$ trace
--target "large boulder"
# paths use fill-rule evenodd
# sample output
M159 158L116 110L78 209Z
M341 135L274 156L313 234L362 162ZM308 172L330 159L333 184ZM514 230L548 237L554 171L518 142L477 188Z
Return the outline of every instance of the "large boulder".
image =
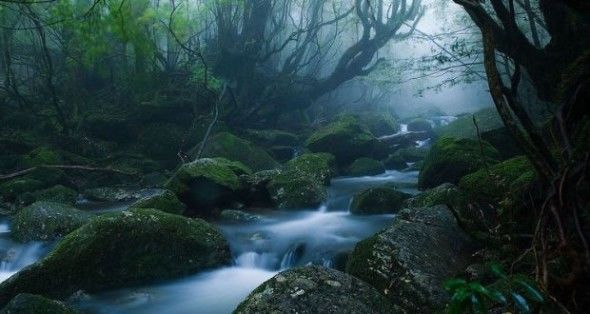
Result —
M285 170L299 172L313 177L324 184L329 186L331 179L336 175L337 171L335 162L335 158L333 155L326 153L318 153L314 154L304 154L289 161L285 166Z
M39 180L28 178L17 178L12 180L5 182L0 185L0 195L4 200L9 201L14 201L21 195L28 193L32 193L39 190L44 188L45 184Z
M380 187L366 190L354 196L350 209L351 213L359 215L390 214L398 212L403 207L404 200L408 198L408 195L392 188Z
M93 214L86 213L68 205L44 201L40 201L22 209L14 216L12 237L21 242L36 241L51 241L62 237L66 235L88 222Z
M360 280L339 271L316 266L310 266L288 270L277 275L264 283L251 293L236 309L234 313L344 313L394 313L394 307L375 289Z
M327 189L319 179L315 176L310 175L304 172L292 170L283 171L273 177L267 186L271 198L277 208L286 209L307 209L319 207L327 198Z
M237 161L242 163L254 171L258 171L272 169L278 167L278 163L263 149L246 140L240 138L228 132L222 132L211 137L206 144L203 153L203 157L218 157L225 158L229 160Z
M170 180L166 183L165 187L175 193L178 198L192 210L196 210L195 214L200 215L209 215L210 209L231 206L236 199L241 186L239 176L245 174L249 174L250 170L238 162L234 162L221 158L203 158L181 166Z
M374 135L378 137L397 133L400 129L400 125L394 118L387 114L383 113L368 113L368 114L359 115L359 119L362 124L367 127L370 132Z
M430 207L437 205L446 205L456 207L462 207L465 201L465 197L459 188L455 185L449 183L445 183L437 187L425 191L405 201L404 206L409 208Z
M472 114L467 114L459 117L447 125L436 128L435 131L439 136L459 138L463 138L478 139L478 129L482 134L488 131L504 127L502 120L495 107L488 107ZM474 117L476 121L478 128L475 125L473 121Z
M494 164L499 157L498 151L486 142L467 139L455 139L446 137L438 140L433 146L431 150L424 160L424 164L419 176L419 187L422 189L434 188L444 183L449 183L458 184L460 179L464 176L480 169L487 165Z
M434 137L434 133L433 128L431 122L425 119L422 119L418 118L420 119L415 119L409 122L407 126L407 130L410 132L418 132L422 134L423 134L423 137L419 139L423 140Z
M347 172L348 176L372 176L382 174L386 172L385 166L383 162L369 158L363 157L356 160L348 167Z
M6 304L12 297L25 292L60 298L66 297L79 290L93 293L105 290L150 283L195 273L207 269L229 264L231 257L228 243L216 228L200 219L190 219L153 210L140 209L100 216L70 234L60 241L48 256L36 263L24 269L0 284L0 304Z
M0 312L0 314L75 314L79 312L70 308L61 302L53 300L37 295L23 293L14 297Z
M23 205L27 205L32 203L36 201L47 201L59 203L72 205L76 202L78 194L75 190L69 188L62 185L57 185L50 188L38 191L25 193L19 195L18 199L18 203Z
M523 192L538 178L535 169L525 156L519 156L468 175L462 178L459 185L469 199L473 201L489 203L496 205L501 205L501 208L515 210L524 206L526 202L530 200Z
M463 271L469 264L472 250L469 239L459 227L453 215L445 205L436 207L411 209L400 212L396 221L387 229L357 244L347 263L347 272L356 277L361 279L375 287L404 313L432 313L443 312L445 305L449 300L449 296L443 289L444 282Z
M177 197L174 193L168 190L160 190L155 194L144 197L139 200L131 205L130 208L134 208L155 209L168 213L172 214L181 215L186 211L186 207Z
M370 132L361 126L361 125L354 117L346 116L337 121L330 124L314 133L307 139L306 144L307 148L314 152L325 152L330 153L335 156L337 164L341 167L345 167L358 158L371 155L377 140Z

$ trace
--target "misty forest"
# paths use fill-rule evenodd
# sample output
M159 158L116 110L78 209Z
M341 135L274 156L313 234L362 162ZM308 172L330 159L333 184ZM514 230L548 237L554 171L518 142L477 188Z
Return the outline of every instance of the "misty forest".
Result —
M0 0L0 313L213 313L587 313L590 306L590 109L590 38L590 2L586 0Z

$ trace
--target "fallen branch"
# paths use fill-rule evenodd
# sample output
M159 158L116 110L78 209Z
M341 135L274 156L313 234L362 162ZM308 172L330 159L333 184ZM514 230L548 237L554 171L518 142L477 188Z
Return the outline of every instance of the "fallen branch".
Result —
M137 176L137 173L126 172L121 170L110 168L105 168L88 166L78 165L41 165L22 170L9 174L4 175L0 175L0 180L7 180L15 178L26 175L36 170L41 169L51 169L74 170L94 171L111 172L131 176Z

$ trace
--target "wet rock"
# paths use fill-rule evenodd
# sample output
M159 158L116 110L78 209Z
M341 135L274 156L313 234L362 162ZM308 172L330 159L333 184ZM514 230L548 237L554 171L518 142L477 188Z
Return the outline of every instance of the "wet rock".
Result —
M68 205L53 202L39 201L21 210L14 216L12 237L21 242L36 241L51 241L63 237L86 223L90 220L93 215L79 210Z
M444 183L449 183L458 184L460 179L467 174L474 172L482 168L487 164L495 164L499 155L496 149L487 143L466 139L455 139L446 137L438 140L425 159L422 169L419 176L419 188L424 189L433 188Z
M367 127L372 134L378 137L393 134L399 131L400 127L398 122L392 117L388 115L384 114L363 114L359 116L359 119L362 124Z
M211 215L211 209L229 206L238 198L239 191L241 187L239 176L251 173L250 170L238 162L234 162L221 158L203 158L184 165L180 167L172 178L166 183L165 187L175 193L179 199L198 215L206 216Z
M409 167L407 163L401 156L397 155L393 154L395 155L390 155L384 162L384 164L387 169L394 170L403 170Z
M337 164L341 167L345 167L358 158L371 155L376 142L376 138L358 122L356 118L350 116L346 116L335 122L319 130L310 136L306 142L306 147L313 152L324 152L329 153L335 156Z
M323 183L315 176L311 176L300 171L292 170L290 171L284 171L273 177L267 186L271 198L277 208L286 209L307 209L319 207L327 198L327 190Z
M88 189L83 192L83 195L89 200L97 202L116 202L131 201L139 199L145 194L145 191L124 187L100 187L98 188Z
M398 212L402 207L405 199L408 199L409 195L391 188L379 187L381 188L374 188L366 190L354 196L350 209L351 213L358 215L392 214Z
M434 137L434 133L433 128L431 122L425 119L415 119L408 123L408 124L407 128L409 132L420 132L424 134L424 137L419 140L426 140L426 139Z
M279 130L247 130L244 135L248 139L258 144L266 147L279 146L284 146L293 147L299 145L299 139L297 135L287 132Z
M294 171L314 178L325 185L329 185L332 178L336 175L337 171L335 162L335 158L333 155L326 153L318 153L314 154L304 154L289 161L285 166L285 171Z
M443 283L448 279L462 272L469 263L472 250L470 240L459 227L453 215L446 206L437 206L429 208L421 208L402 210L391 227L357 244L347 264L347 273L363 280L376 288L403 312L412 313L424 313L443 312L449 297L443 288Z
M31 193L37 191L41 189L45 186L44 183L38 180L27 178L17 178L1 184L0 187L0 194L4 200L9 201L15 201L18 197L20 195L27 193Z
M203 157L219 157L234 161L238 161L254 171L268 170L278 167L278 163L263 149L246 140L240 138L230 133L222 132L211 137L207 143L203 152Z
M76 201L78 193L72 189L69 188L62 185L58 185L44 190L38 191L31 193L27 193L21 194L18 198L18 203L23 205L27 205L32 203L36 201L47 201L65 204L73 205Z
M465 206L465 199L459 188L455 185L449 183L445 183L435 188L427 190L405 201L404 206L409 208L424 207L431 207L437 205L449 205L455 207L461 207Z
M267 188L267 186L273 178L283 171L276 169L274 170L267 170L258 172L252 175L243 175L239 177L241 186L240 197L241 199L247 206L252 207L269 208L274 206L271 195Z
M158 209L159 210L171 214L182 215L186 209L186 206L178 199L174 193L168 190L159 190L156 194L152 195L142 198L130 206L130 208Z
M385 166L382 162L372 159L363 157L356 160L348 167L347 174L350 176L372 176L382 174L386 172Z
M393 308L386 299L373 288L360 280L339 271L316 266L293 269L280 273L260 286L253 292L236 308L235 313L374 313L394 313Z
M244 211L227 209L228 210L225 210L221 211L220 218L227 221L238 222L252 222L257 221L261 219L261 216L256 215L245 212Z
M46 298L38 295L24 293L16 296L0 311L0 314L32 314L36 313L55 314L74 314L81 313L68 307L64 303Z
M156 210L140 209L100 216L70 234L60 241L47 257L21 271L0 284L0 304L4 304L17 294L25 292L60 298L66 297L79 290L93 293L105 290L151 283L196 273L202 270L229 264L231 260L229 245L217 228L199 219L190 219Z

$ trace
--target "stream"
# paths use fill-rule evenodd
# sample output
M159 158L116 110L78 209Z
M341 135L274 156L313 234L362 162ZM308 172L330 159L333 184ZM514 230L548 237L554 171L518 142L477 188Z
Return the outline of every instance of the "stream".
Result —
M379 176L332 179L327 202L321 208L298 211L273 210L256 213L262 218L253 222L230 223L221 221L216 224L228 239L234 260L233 266L200 273L196 275L154 285L116 290L94 295L81 294L70 298L69 303L79 309L93 313L189 313L231 313L242 300L259 285L281 271L292 267L311 264L333 267L344 260L345 253L353 249L356 243L386 227L393 221L395 215L354 216L349 213L349 207L353 195L367 188L393 184L406 193L417 194L417 171L402 172L389 171ZM5 255L0 270L0 282L24 267L33 263L47 254L53 244L36 243L18 244L10 240L10 221L1 221L0 226L0 251ZM119 204L111 208L101 207L99 211L123 210L127 207Z

